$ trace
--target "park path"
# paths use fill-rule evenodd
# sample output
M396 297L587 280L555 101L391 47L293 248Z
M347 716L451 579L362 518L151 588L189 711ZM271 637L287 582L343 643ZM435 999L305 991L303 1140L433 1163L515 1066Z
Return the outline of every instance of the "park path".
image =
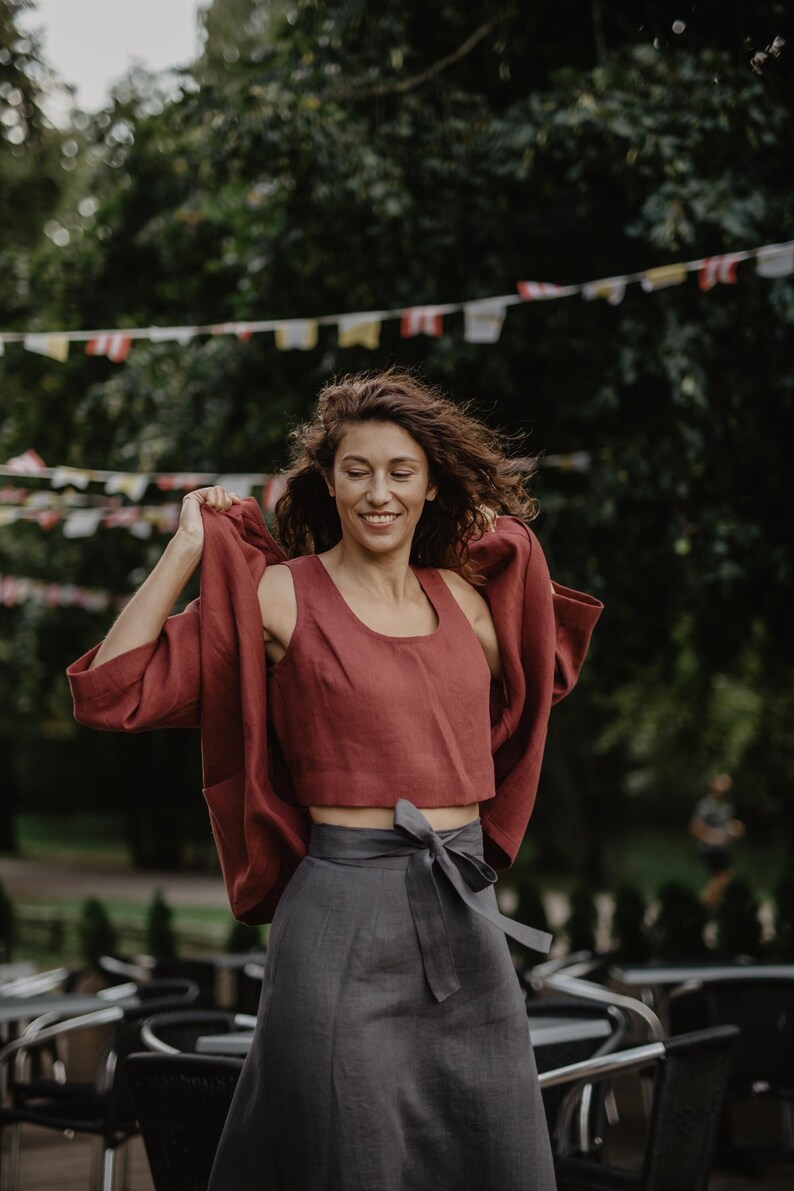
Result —
M0 878L13 902L77 900L90 896L105 900L139 903L149 902L155 890L160 889L167 902L177 908L227 908L225 888L220 874L188 874L152 871L141 872L108 870L83 864L75 865L12 857L1 857L0 862Z

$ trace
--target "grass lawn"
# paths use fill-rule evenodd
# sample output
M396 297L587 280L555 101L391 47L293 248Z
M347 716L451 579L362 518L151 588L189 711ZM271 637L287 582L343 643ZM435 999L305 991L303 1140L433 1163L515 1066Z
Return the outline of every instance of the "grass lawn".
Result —
M55 815L23 815L17 815L16 826L20 855L27 858L65 864L84 864L108 870L129 870L131 866L130 852L126 842L124 824L121 816L93 814ZM193 848L198 868L207 865L207 871L214 871L214 845L208 827L206 842Z
M646 894L654 893L664 882L671 880L681 881L697 889L705 885L707 877L705 868L698 855L696 842L688 836L680 837L656 831L635 832L627 843L624 866L624 878L641 887ZM785 861L786 840L780 839L771 844L763 846L748 840L740 840L733 851L735 872L748 882L757 895L767 899L772 896L776 884L782 874Z

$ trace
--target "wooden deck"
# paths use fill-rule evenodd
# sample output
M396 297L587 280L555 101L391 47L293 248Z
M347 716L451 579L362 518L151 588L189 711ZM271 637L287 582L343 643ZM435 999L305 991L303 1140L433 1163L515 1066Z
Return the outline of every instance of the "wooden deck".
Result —
M19 1191L90 1191L97 1144L94 1139L81 1136L71 1139L45 1129L24 1126L22 1137ZM143 1144L140 1138L133 1138L122 1150L117 1158L116 1191L122 1191L124 1164L123 1150L128 1149L126 1191L154 1191ZM8 1139L5 1139L4 1158L7 1162Z
M48 1130L26 1126L23 1130L21 1168L19 1191L90 1191L96 1142L92 1138L76 1137L72 1140ZM709 1184L709 1191L790 1191L794 1185L794 1163L767 1151L756 1172L720 1170L714 1173ZM116 1191L154 1191L141 1138L133 1138L119 1154L115 1185ZM639 1166L639 1153L635 1143L640 1139L631 1127L615 1148L613 1159L628 1166ZM126 1187L122 1176L124 1169L123 1151L128 1151ZM5 1139L4 1158L7 1154L8 1139Z

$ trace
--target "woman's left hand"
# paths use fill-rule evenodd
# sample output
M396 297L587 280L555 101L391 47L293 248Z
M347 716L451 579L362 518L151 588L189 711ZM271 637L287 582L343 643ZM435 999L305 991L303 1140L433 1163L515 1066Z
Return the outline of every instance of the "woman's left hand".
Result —
M478 511L483 514L486 522L486 527L485 532L490 532L495 531L498 513L488 506L482 505L478 507Z

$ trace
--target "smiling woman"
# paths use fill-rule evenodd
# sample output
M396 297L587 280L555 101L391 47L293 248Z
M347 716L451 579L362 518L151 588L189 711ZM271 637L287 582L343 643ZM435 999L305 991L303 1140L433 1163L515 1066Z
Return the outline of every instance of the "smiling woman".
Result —
M186 495L176 539L101 643L68 668L79 722L125 730L201 724L204 792L235 913L250 922L272 919L257 1025L215 1159L208 1191L393 1191L469 1187L484 1191L554 1191L552 1158L522 994L505 935L543 954L551 936L501 915L494 891L497 872L513 862L531 814L550 706L574 687L601 604L592 597L551 583L540 545L526 523L536 508L496 434L413 375L393 371L344 378L323 388L314 417L292 434L293 460L275 518L283 549L270 537L256 503L216 486ZM165 617L201 558L202 596L180 615Z
M313 419L292 433L292 464L275 517L288 558L266 568L258 587L267 662L267 693L273 745L311 822L308 853L288 885L273 920L257 1030L216 1158L209 1191L245 1191L271 1184L287 1191L384 1191L469 1186L481 1191L552 1191L555 1177L523 1002L504 932L542 951L550 939L500 916L492 887L497 874L484 861L480 808L496 798L491 712L502 704L503 663L495 624L468 546L494 532L495 511L533 517L535 508L522 476L507 462L497 435L415 376L395 371L349 377L324 387Z

